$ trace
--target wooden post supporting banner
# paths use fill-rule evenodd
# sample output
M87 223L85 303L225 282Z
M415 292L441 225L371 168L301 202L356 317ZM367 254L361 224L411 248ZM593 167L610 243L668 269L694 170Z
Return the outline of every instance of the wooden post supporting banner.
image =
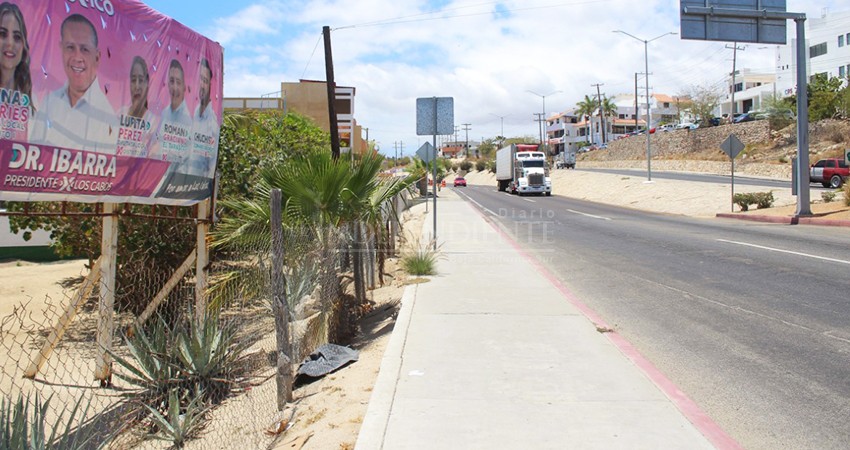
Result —
M97 283L101 274L101 263L103 255L93 265L88 275L85 279L56 325L51 331L39 352L24 373L25 378L33 379L37 374L50 356L80 308L90 296L93 290L95 283Z
M207 305L206 296L207 298L208 277L209 249L206 237L210 226L207 220L209 215L210 200L206 200L198 204L196 246L196 275L195 298L195 313L198 323L203 323L206 313Z
M104 216L102 220L101 267L99 290L99 309L97 335L98 350L95 374L95 379L100 381L101 386L107 386L111 384L111 361L112 342L114 335L114 308L118 228L118 218L116 214L116 204L107 203L103 205Z
M287 402L292 402L292 387L294 379L291 367L291 346L289 332L289 312L286 294L286 280L284 274L284 246L282 228L282 195L280 189L272 189L270 201L272 242L272 302L276 333L277 357L277 371L276 378L278 411L284 411Z
M189 256L184 261L155 296L151 302L146 308L141 315L138 316L134 323L134 329L141 328L159 306L190 269L196 258L196 249L193 249Z

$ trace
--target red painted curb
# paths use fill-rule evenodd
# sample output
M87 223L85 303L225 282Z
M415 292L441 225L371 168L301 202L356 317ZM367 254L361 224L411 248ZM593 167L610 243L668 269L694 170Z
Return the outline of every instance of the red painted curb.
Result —
M787 224L791 225L800 224L822 226L827 226L850 227L850 221L846 220L827 219L816 217L779 216L755 215L747 215L731 213L717 213L716 218L725 218L761 222Z

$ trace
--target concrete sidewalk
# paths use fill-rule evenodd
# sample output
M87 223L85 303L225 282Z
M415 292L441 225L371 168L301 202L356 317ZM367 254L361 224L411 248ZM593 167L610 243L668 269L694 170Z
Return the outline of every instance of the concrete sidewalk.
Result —
M438 274L425 283L408 286L403 294L401 310L385 354L356 446L359 450L386 449L544 449L583 448L735 448L739 446L615 332L601 333L596 327L607 328L604 322L488 221L476 209L450 189L443 189L438 200L438 241L441 246ZM423 224L423 243L432 236L433 209Z

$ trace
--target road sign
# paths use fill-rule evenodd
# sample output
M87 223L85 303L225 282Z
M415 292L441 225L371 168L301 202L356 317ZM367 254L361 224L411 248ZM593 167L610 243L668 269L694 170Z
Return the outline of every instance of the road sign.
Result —
M733 161L745 147L743 143L733 134L730 134L728 138L721 144L721 148Z
M416 152L416 154L419 158L428 163L436 158L436 150L432 144L426 141Z
M417 135L449 135L454 134L453 97L428 97L426 98L417 98L416 103L416 119Z
M680 0L680 10L681 38L686 39L773 44L786 44L786 6L786 0Z

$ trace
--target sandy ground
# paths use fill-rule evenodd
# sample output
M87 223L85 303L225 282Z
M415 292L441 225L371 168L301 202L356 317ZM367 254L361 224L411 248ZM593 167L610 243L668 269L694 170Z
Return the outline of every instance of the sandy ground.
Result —
M293 393L297 403L281 416L261 418L248 429L239 430L244 433L262 433L275 428L281 417L289 417L294 412L292 428L278 435L273 449L353 449L365 413L383 354L393 327L402 292L409 279L399 268L396 259L387 263L385 285L369 292L375 309L361 321L361 336L353 346L360 351L359 360L315 382L298 387ZM729 213L731 209L731 186L706 183L689 183L683 191L682 183L658 179L648 184L642 176L624 176L555 169L552 174L555 195L560 195L652 211L700 217L712 217L718 213ZM47 298L58 299L67 297L63 284L86 273L82 260L40 264L13 261L0 263L0 317L7 316L20 302L29 302L27 310L40 311L39 305ZM816 214L830 214L831 218L850 218L850 207L844 206L840 192L835 202L825 203L814 197L812 208ZM796 199L787 192L775 190L776 208L750 212L760 214L792 215L794 211ZM424 218L424 208L420 205L405 213L405 235L419 236ZM469 184L495 187L494 174L480 172L465 174ZM736 187L736 192L747 192L748 187ZM447 177L449 187L454 176ZM415 239L408 239L409 245L415 244Z

